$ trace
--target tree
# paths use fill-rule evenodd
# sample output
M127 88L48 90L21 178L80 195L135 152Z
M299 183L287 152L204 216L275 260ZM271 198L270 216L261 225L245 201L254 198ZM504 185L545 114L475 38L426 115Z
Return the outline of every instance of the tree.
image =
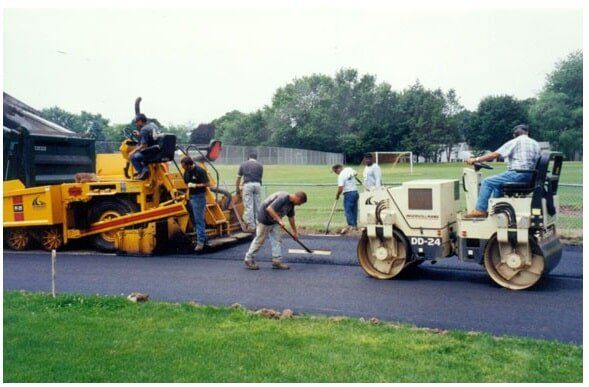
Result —
M445 129L442 134L441 140L444 145L444 149L446 153L446 160L449 161L453 147L462 140L461 131L464 117L463 116L464 107L460 104L459 99L454 89L450 89L444 96L445 102L443 110L443 114L445 119Z
M583 55L581 49L568 55L566 59L562 60L557 63L553 72L547 75L547 79L544 91L556 93L561 93L567 96L569 105L574 106L581 107L583 103Z
M414 85L404 90L400 98L399 106L401 119L400 126L398 133L402 138L401 143L402 149L412 151L417 159L422 156L429 160L437 160L438 154L443 140L446 124L444 115L444 111L446 103L443 92L438 89L433 91L425 89L418 80Z
M582 52L578 51L571 54L564 60L557 63L553 72L547 75L546 84L536 100L530 107L529 111L532 128L536 133L537 137L550 142L553 149L562 151L569 160L575 158L576 154L582 154L583 107L582 86Z
M42 113L45 118L79 134L85 137L101 140L105 140L104 130L109 124L109 120L101 116L101 114L95 114L83 111L79 114L70 113L56 106L47 109L43 109Z
M466 141L476 150L496 150L504 143L512 138L512 130L516 125L528 122L528 115L523 103L510 96L504 95L502 96L489 96L484 98L479 104L476 112L473 117L471 126L466 133Z

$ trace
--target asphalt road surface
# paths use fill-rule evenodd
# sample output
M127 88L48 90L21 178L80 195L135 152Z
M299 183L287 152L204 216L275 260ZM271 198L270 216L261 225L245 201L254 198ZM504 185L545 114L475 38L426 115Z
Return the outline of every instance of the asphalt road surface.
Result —
M261 251L258 261L261 267L259 271L247 271L241 262L247 247L246 243L205 255L173 255L154 257L125 257L87 252L63 252L58 254L58 291L91 294L126 295L134 291L150 293L151 299L170 301L195 301L206 304L227 305L237 302L249 308L267 307L276 309L291 308L297 313L367 317L412 324L422 327L475 331L550 339L582 344L582 247L565 247L561 264L531 289L524 291L510 291L495 285L480 266L450 258L433 265L427 262L411 273L392 280L379 280L368 277L356 263L356 237L308 237L302 238L312 248L330 249L334 253L330 257L285 254L285 261L290 263L291 270L279 271L270 269L268 245ZM45 252L18 252L4 251L4 290L51 291L51 270L50 255ZM299 248L291 241L285 241L285 253L288 248Z

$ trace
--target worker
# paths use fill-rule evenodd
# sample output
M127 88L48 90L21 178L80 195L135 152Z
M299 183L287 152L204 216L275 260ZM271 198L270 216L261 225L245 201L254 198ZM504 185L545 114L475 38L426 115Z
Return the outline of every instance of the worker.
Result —
M263 172L263 166L257 159L257 155L254 151L249 154L249 159L240 165L237 175L236 183L236 191L237 195L242 195L244 206L244 220L246 224L246 231L251 232L255 232L256 228L256 218L261 202L261 187ZM239 187L243 177L243 190Z
M363 183L366 191L370 191L381 188L381 170L378 164L373 162L373 157L371 153L366 153L364 157L364 161L366 165L363 172Z
M336 202L343 192L344 200L343 206L347 223L347 226L340 231L340 235L357 229L357 220L358 200L359 196L356 184L357 172L353 169L349 167L344 168L340 163L332 166L332 171L338 175L338 186L336 196Z
M490 161L496 159L501 156L507 160L508 167L507 171L484 179L482 182L477 202L474 210L465 215L472 218L483 218L488 216L488 202L491 197L499 197L503 196L502 184L510 182L529 182L532 176L532 172L516 172L519 170L534 170L538 159L541 153L539 144L534 140L529 137L529 127L524 124L514 126L512 134L514 138L504 144L497 150L475 158L467 158L466 163L470 165L480 162Z
M180 160L184 171L184 179L189 189L190 205L192 214L191 219L196 232L197 243L195 249L196 252L201 252L204 248L206 240L205 208L206 206L206 192L209 182L207 171L195 163L191 157L186 156Z
M290 268L282 262L281 237L282 236L281 229L285 227L282 217L287 216L289 221L292 232L295 239L299 238L295 220L295 214L294 207L304 204L307 200L307 195L303 192L297 192L293 194L286 192L276 192L264 200L260 207L257 220L256 235L251 244L245 256L244 262L247 269L254 270L259 269L254 260L255 256L263 245L268 236L270 237L272 256L272 268L285 270Z
M149 170L144 156L142 152L145 149L155 144L154 134L159 130L155 123L151 122L148 123L145 115L141 113L135 117L135 124L137 129L132 132L139 140L138 144L129 154L129 158L136 172L134 178L141 180L146 179L149 175Z

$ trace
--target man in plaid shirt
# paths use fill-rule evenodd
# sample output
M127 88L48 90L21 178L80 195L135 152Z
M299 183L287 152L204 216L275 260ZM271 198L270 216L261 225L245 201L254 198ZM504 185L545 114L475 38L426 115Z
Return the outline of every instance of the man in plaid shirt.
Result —
M540 147L538 143L529 137L529 126L521 124L513 128L513 139L509 141L495 151L476 158L470 158L466 160L466 164L473 164L477 162L491 161L501 156L507 160L508 168L506 172L486 178L482 182L477 203L475 209L466 215L468 217L487 217L488 213L488 202L491 197L499 197L503 196L502 185L508 182L528 182L531 177L531 173L527 173L515 172L518 170L533 170L540 155Z

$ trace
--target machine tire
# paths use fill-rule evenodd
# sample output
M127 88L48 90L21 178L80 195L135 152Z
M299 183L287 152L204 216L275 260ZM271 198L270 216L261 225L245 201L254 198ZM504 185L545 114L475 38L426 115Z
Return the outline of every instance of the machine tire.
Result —
M32 238L30 232L26 228L22 228L9 228L5 229L4 239L7 247L13 250L20 251L26 250L30 247L32 242Z
M51 227L45 227L41 229L38 233L37 238L44 250L48 251L55 250L59 250L63 245L63 234L61 226L53 226Z
M398 275L407 266L407 261L411 256L411 250L407 240L403 233L396 229L393 229L393 236L397 241L400 251L399 257L391 261L398 261L395 265L393 262L386 273L376 267L375 266L375 260L370 258L371 254L369 251L369 239L366 230L364 230L357 246L357 254L359 263L362 268L369 276L380 279L391 279Z
M531 287L537 283L541 278L545 268L544 261L544 257L540 249L534 239L530 237L530 243L532 255L532 265L525 270L521 270L516 274L509 278L515 270L509 268L501 267L506 265L500 264L499 247L495 234L487 244L484 255L484 266L491 279L500 286L513 290L523 290Z
M127 214L138 211L138 206L129 200L123 199L114 199L102 200L94 204L89 211L89 218L91 223L94 223L103 220L119 217ZM111 231L92 236L92 241L96 249L106 252L115 252L114 237L115 232Z

